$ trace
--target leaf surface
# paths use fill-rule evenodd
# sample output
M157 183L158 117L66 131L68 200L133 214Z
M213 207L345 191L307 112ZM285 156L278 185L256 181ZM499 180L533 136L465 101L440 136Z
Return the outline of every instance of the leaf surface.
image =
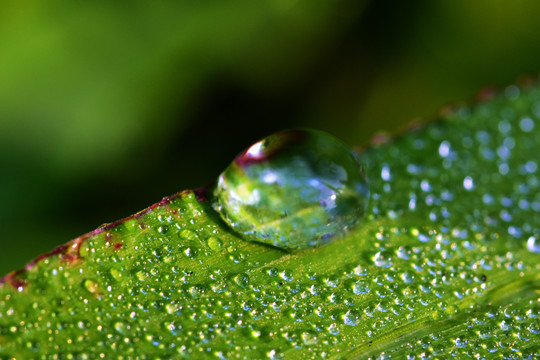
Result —
M6 275L0 288L0 357L5 358L28 358L47 357L91 359L100 357L143 358L199 357L242 358L400 358L472 357L535 358L539 348L540 277L539 252L540 204L538 157L540 150L540 88L536 86L508 87L503 94L473 106L463 106L390 141L379 141L361 153L372 193L366 219L346 237L322 247L293 254L261 244L244 241L228 228L205 200L188 190L168 198L137 214L84 235L31 262L25 269Z

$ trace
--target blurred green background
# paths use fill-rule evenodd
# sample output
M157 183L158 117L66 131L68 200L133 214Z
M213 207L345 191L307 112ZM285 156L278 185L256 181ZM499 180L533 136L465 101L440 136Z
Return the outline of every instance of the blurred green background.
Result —
M365 143L378 130L394 131L413 118L432 116L444 103L471 98L484 85L504 86L522 75L540 71L540 2L487 0L479 1L323 1L313 0L175 1L87 2L30 0L23 2L5 2L0 5L0 151L0 274L23 266L34 257L96 227L138 211L181 189L198 187L212 181L240 150L259 138L279 129L302 126L324 129L352 145Z

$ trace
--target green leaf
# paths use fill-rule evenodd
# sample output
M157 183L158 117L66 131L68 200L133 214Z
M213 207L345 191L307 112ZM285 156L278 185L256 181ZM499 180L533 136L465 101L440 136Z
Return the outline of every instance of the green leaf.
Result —
M478 105L460 107L425 126L417 127L389 142L378 136L373 146L361 152L372 191L368 214L359 227L345 238L318 248L293 254L271 247L243 240L223 223L210 205L191 191L180 192L137 214L88 233L31 262L25 269L6 275L0 288L0 357L5 358L59 358L92 359L100 357L142 358L201 357L236 358L312 358L329 357L360 358L392 356L396 358L469 357L535 358L539 347L540 285L539 245L540 205L538 158L540 151L540 90L539 86L508 87L503 94Z

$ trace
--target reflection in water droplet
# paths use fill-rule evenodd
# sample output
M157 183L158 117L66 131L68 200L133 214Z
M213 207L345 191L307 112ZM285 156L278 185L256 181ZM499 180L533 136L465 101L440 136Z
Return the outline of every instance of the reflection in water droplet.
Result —
M274 134L256 143L237 157L220 176L214 191L213 206L230 226L250 240L269 244L291 250L304 249L321 245L346 233L361 220L365 213L369 196L368 186L358 159L347 146L337 139L323 132L312 130L289 130Z

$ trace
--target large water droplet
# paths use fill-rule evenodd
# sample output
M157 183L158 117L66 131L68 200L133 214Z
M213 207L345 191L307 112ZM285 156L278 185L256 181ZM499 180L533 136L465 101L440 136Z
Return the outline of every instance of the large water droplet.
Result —
M332 136L323 132L314 130L287 130L271 135L256 143L238 156L220 176L214 191L213 206L230 226L249 240L261 242L291 250L305 249L323 244L346 233L361 220L365 213L369 196L368 186L357 156L344 143Z

